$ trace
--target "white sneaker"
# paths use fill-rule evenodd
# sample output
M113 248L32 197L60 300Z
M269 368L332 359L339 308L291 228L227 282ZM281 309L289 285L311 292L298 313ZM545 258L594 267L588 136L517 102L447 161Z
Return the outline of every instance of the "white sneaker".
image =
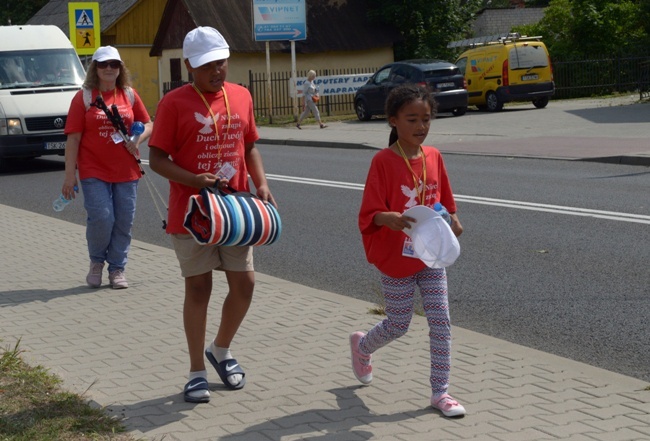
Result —
M441 411L445 417L451 417L462 416L466 414L466 409L448 394L444 394L438 397L431 397L431 403L432 407Z

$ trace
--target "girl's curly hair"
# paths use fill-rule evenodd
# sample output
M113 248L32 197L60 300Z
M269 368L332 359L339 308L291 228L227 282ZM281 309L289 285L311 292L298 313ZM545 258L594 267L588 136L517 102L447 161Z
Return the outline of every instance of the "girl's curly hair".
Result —
M437 104L429 88L418 84L407 83L394 88L389 94L386 100L385 109L386 120L397 115L400 109L405 105L417 100L421 100L429 104L431 111L431 118L434 119L437 111ZM389 137L389 146L397 141L398 137L396 128L392 127Z

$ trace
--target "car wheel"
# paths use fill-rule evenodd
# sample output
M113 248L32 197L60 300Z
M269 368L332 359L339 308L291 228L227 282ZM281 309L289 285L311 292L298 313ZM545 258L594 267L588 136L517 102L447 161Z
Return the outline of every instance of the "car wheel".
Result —
M535 107L538 108L542 108L546 107L549 102L549 98L547 97L541 97L543 98L538 98L533 100L532 102Z
M453 115L456 116L460 116L464 115L467 111L467 107L460 107L452 110Z
M499 100L495 92L489 91L491 92L487 92L486 97L486 102L487 110L491 112L500 111L503 107L503 103Z
M371 118L371 114L368 112L365 101L362 98L355 103L355 109L357 116L360 121L369 121Z

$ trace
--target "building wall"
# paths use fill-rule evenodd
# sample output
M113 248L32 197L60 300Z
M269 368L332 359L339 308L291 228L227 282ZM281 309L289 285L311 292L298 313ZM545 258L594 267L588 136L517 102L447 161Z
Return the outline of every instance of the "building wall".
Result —
M394 60L392 48L382 48L368 51L336 52L325 54L296 55L296 70L302 70L313 69L319 73L329 68L338 68L379 67ZM228 81L236 83L249 84L249 71L265 73L267 71L265 54L261 53L250 54L232 53L229 60ZM171 81L170 70L170 58L182 58L182 49L164 50L160 59L161 69L160 75L161 83ZM270 58L271 72L286 72L291 70L291 55L271 53ZM182 79L188 82L188 73L183 64Z
M387 63L394 61L392 48L380 48L368 51L334 52L323 54L302 54L296 55L296 71L315 70L318 75L325 75L327 69L338 69L367 67L368 69L380 67ZM244 54L231 52L227 80L234 83L238 83L249 87L249 72L260 73L267 73L265 53ZM171 81L170 66L170 60L175 58L182 59L182 49L165 50L159 60L160 66L160 74L159 97L163 96L163 83ZM291 55L272 53L270 57L271 72L291 72ZM189 77L184 65L182 63L182 81L188 81Z
M149 52L156 35L165 6L166 0L144 0L139 2L112 26L101 35L104 39L118 49L122 58L132 75L133 85L142 99L149 113L153 116L159 99L158 86L159 81L158 74L158 60L149 56Z
M537 23L544 17L544 8L516 8L514 9L485 9L477 18L472 25L472 29L475 37L485 36L511 32L514 26Z

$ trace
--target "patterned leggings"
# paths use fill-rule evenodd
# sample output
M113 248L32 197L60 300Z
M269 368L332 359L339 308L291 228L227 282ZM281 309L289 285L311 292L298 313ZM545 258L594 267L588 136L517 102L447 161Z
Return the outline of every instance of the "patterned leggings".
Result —
M420 288L425 313L429 327L431 361L430 380L433 395L438 395L446 393L449 385L449 380L451 360L451 335L446 273L444 269L426 268L415 275L404 278L393 278L382 274L381 280L382 290L385 300L385 309L387 318L374 326L360 342L359 349L368 354L372 353L396 339L406 334L412 318L414 306L414 296L416 285Z

